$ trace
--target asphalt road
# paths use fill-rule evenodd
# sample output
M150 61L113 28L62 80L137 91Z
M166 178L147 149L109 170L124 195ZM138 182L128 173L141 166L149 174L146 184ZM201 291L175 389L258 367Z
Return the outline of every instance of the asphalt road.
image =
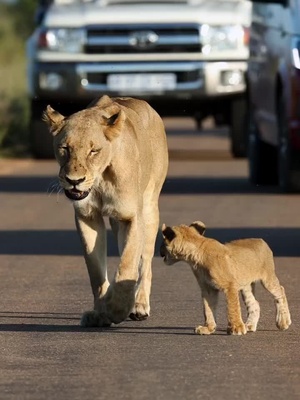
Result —
M195 335L192 330L203 321L199 289L189 267L182 263L172 267L165 266L157 253L153 263L153 280L151 317L143 322L126 321L107 329L84 329L79 326L81 312L92 308L92 295L79 241L74 226L72 207L62 194L57 194L54 186L57 169L55 161L13 160L0 160L0 358L0 400L80 400L98 399L139 400L242 399L291 400L300 399L300 359L299 355L300 295L300 216L299 211L300 195L281 195L275 187L252 187L247 180L247 162L231 159L226 131L195 132L191 121L166 120L171 159L169 173L160 199L161 221L168 224L189 223L200 219L207 224L207 235L223 241L245 237L263 237L274 250L277 274L287 293L293 322L288 331L280 332L275 327L275 308L272 297L259 286L256 294L262 308L258 332L239 337L226 335L226 312L224 300L221 295L218 311L218 328L216 334L207 337ZM109 253L110 275L118 264L117 249L109 233Z

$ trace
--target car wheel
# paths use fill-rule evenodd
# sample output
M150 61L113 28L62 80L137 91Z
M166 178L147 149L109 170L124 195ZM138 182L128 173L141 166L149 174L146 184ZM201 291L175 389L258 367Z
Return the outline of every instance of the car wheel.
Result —
M248 154L249 174L249 178L251 183L257 185L266 185L277 184L277 159L276 148L264 142L260 138L259 131L257 126L254 120L252 111L249 109L248 122Z
M50 159L54 158L53 142L53 138L45 122L42 121L42 114L45 108L44 104L33 102L31 108L30 133L30 140L31 150L34 157L38 159Z
M240 98L232 101L231 106L230 130L231 150L233 156L237 158L246 157L247 153L247 143L246 124L247 102L246 98Z
M288 121L285 102L282 95L278 101L277 117L278 127L278 167L279 187L282 192L300 192L300 167L298 159L299 157L299 153L296 153L292 150L289 136Z
M46 123L37 119L33 118L30 123L31 148L32 153L35 158L40 159L50 159L54 158L53 142L53 138L46 125Z

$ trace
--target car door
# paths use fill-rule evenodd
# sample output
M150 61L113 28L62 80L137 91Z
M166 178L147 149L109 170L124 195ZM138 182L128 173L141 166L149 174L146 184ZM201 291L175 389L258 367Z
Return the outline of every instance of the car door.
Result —
M282 43L284 39L282 19L283 13L283 6L279 4L257 3L253 7L253 18L251 28L249 74L251 96L251 100L254 111L254 117L259 129L263 141L273 145L277 145L277 136L276 100L277 80L280 61L283 55L282 49L283 47Z

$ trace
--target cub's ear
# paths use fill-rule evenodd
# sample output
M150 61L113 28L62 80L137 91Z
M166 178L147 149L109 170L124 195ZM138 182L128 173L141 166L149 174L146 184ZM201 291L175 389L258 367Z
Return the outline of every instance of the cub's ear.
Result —
M126 115L125 113L118 104L114 103L113 104L105 108L102 113L102 124L105 128L104 133L105 135L110 141L117 137L121 133L126 119Z
M48 126L50 130L50 131L53 135L54 136L58 133L60 125L64 121L65 117L57 111L53 109L49 104L43 114L42 119Z
M200 235L204 235L206 228L205 224L201 221L196 221L194 222L189 226L195 229Z
M169 241L170 242L175 238L176 234L172 228L171 227L167 227L164 223L162 226L162 231L163 237Z

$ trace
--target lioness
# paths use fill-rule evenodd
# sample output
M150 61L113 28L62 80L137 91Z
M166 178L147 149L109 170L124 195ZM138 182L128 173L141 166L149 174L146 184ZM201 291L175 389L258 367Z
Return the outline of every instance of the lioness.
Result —
M274 296L276 307L276 324L278 329L286 331L291 323L290 313L284 289L280 284L276 275L272 251L263 239L241 239L222 244L216 240L204 237L205 227L204 222L196 221L189 226L183 225L168 227L164 224L162 225L163 241L160 251L165 263L171 265L178 261L185 261L190 265L201 289L204 308L205 325L194 328L196 333L209 335L216 330L215 313L219 290L224 291L227 303L228 323L227 333L237 335L246 334L247 331L256 331L257 326L260 315L260 307L251 289L255 281L261 281L264 287ZM242 320L239 298L240 289L247 309L247 320L245 325Z
M76 226L82 242L94 300L94 310L84 313L80 323L83 327L104 326L123 321L130 314L131 319L142 320L150 314L151 266L159 221L158 199L167 173L168 157L166 136L162 118L144 101L131 98L111 98L105 95L92 103L85 109L66 117L48 106L44 114L44 119L54 137L55 156L60 166L59 177L60 184L68 198L72 200L75 212ZM107 270L106 230L103 216L108 216L113 231L117 239L121 259L113 281L109 284Z

